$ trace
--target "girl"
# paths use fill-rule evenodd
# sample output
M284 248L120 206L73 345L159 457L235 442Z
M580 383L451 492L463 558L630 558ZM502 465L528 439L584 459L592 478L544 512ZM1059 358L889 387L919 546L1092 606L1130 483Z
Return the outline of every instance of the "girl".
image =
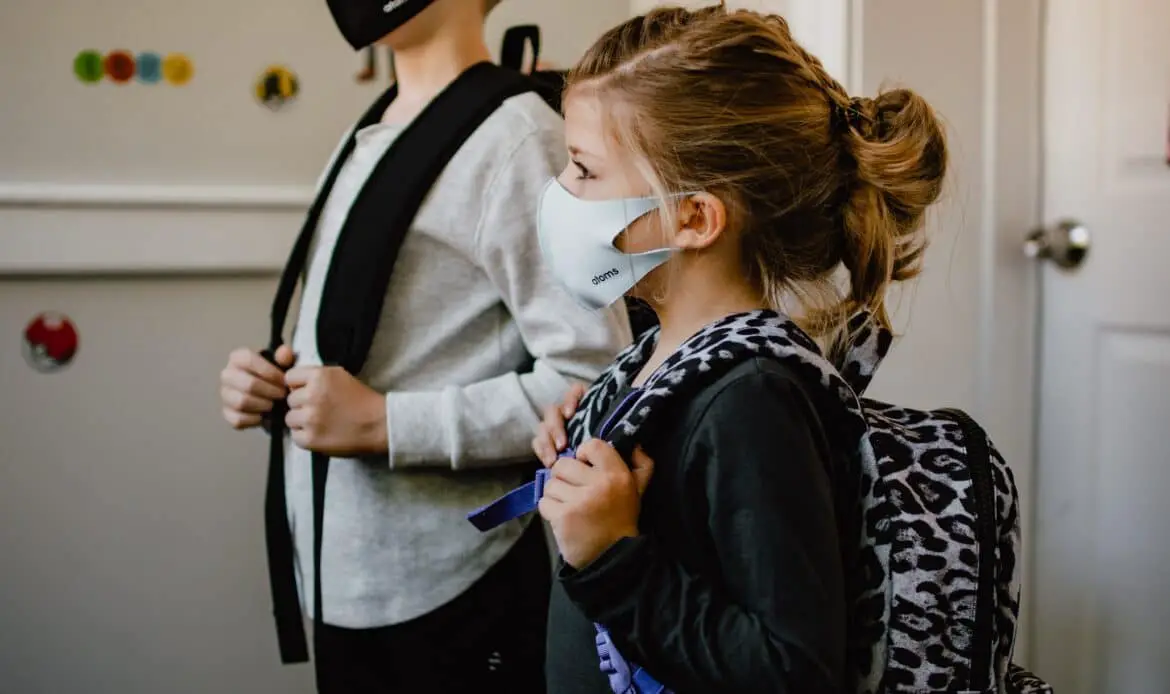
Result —
M869 98L851 98L792 37L782 17L720 7L657 9L604 34L571 73L564 98L570 166L543 193L539 215L542 251L565 287L583 303L598 309L628 292L653 306L661 325L624 353L580 401L549 412L533 447L549 469L538 508L554 532L562 558L550 610L547 672L550 692L751 692L816 694L849 690L855 665L847 638L847 594L854 546L846 529L857 524L839 471L858 446L859 434L845 426L835 372L806 370L775 356L796 348L820 355L817 344L837 346L863 327L889 328L883 297L892 283L914 277L925 245L921 218L940 193L947 161L943 129L928 103L901 88ZM832 277L844 265L849 285L840 291Z

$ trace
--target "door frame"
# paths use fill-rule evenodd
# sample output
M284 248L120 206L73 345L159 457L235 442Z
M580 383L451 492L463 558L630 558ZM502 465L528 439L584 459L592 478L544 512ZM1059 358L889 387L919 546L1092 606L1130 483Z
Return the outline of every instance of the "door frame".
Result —
M1043 130L1044 0L974 0L980 2L981 22L975 29L981 35L981 130L977 141L958 141L952 136L952 153L969 159L973 153L980 155L979 180L952 181L950 186L978 192L964 214L978 216L977 309L973 317L977 338L974 380L976 386L968 409L986 427L1014 474L1020 497L1023 545L1022 568L1022 601L1014 660L1027 668L1033 640L1033 594L1035 481L1037 462L1037 424L1039 313L1039 270L1022 252L1023 237L1041 223L1043 211ZM847 83L853 91L865 82L865 0L847 0L849 73Z
M973 317L977 339L970 413L986 427L1013 471L1020 496L1023 545L1022 570L1022 602L1014 658L1020 665L1029 666L1033 636L1033 596L1034 534L1038 379L1039 301L1039 274L1037 266L1021 252L1024 236L1041 223L1043 211L1043 128L1044 0L980 0L981 69L982 127L977 142L951 140L952 152L968 158L975 152L980 156L979 179L958 181L957 187L979 191L965 214L978 215L977 308ZM864 83L865 0L848 0L850 75L851 90Z

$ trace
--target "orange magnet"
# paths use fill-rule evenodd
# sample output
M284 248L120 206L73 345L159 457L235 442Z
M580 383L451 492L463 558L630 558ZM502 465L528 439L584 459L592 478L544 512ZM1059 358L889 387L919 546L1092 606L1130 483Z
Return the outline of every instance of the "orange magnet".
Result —
M130 52L122 50L117 50L109 53L105 56L104 63L105 74L113 81L117 83L125 83L131 80L136 74L136 64L134 56Z

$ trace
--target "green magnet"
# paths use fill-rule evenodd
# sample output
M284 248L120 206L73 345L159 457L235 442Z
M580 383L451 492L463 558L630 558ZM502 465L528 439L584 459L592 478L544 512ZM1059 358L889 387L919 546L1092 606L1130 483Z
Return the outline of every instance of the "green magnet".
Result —
M104 77L105 71L103 57L99 52L92 50L83 50L76 55L73 64L74 73L81 82L91 84L99 82Z

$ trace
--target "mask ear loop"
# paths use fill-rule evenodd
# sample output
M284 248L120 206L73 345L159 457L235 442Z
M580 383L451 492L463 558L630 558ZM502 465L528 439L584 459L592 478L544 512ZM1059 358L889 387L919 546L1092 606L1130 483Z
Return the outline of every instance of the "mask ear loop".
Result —
M674 218L664 212L664 206L663 201L659 201L656 207L642 216L656 215L661 238L660 250L671 250L670 258L662 265L667 266L666 281L656 287L648 303L663 303L669 293L669 287L675 280L676 266L669 261L681 250L671 244L667 231L668 226L677 226L678 219L676 215ZM683 200L697 194L697 192L679 192L670 194L665 202L678 204Z

